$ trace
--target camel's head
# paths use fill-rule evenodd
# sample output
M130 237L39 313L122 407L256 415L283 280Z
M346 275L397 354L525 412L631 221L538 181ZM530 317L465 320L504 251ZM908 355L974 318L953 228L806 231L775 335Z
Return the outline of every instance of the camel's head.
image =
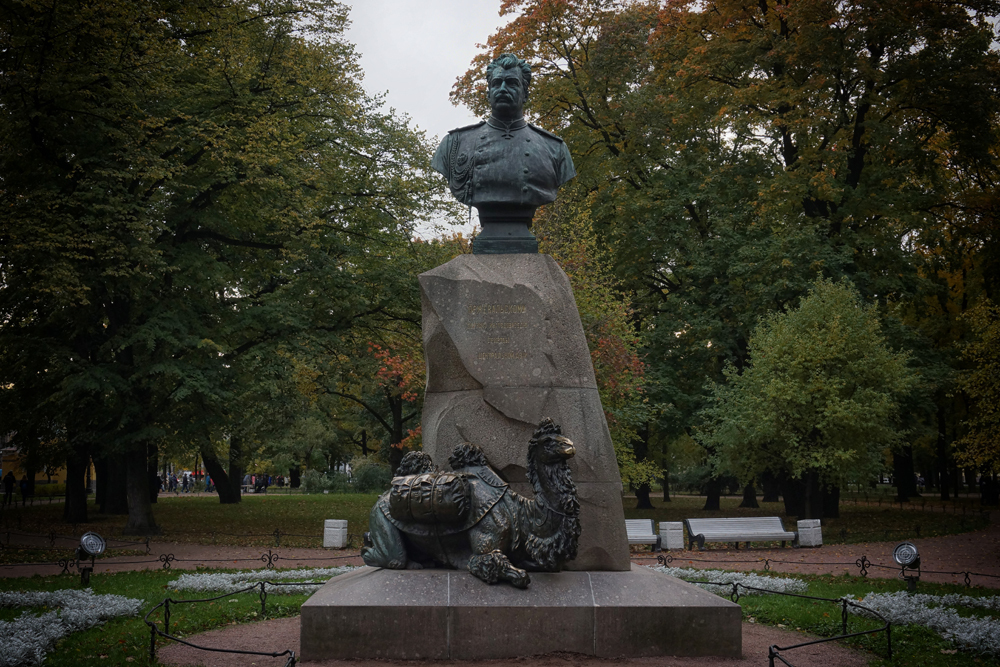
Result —
M544 418L530 441L529 450L529 457L543 464L550 464L565 461L575 455L575 448L571 440L562 435L559 425L553 423L551 419Z

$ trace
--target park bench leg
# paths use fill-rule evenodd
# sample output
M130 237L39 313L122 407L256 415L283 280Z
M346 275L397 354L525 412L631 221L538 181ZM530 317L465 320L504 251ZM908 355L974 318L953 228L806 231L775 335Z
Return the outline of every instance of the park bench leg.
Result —
M784 540L782 540L781 545L782 548L785 548L786 546L786 541Z

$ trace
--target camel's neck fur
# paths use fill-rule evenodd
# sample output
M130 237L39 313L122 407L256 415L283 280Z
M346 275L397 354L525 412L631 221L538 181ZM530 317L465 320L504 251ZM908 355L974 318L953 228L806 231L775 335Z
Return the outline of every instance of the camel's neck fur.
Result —
M529 450L527 476L536 497L528 501L534 525L528 540L527 548L536 562L550 566L575 558L580 531L579 518L579 506L576 487L572 480L568 463L564 460L554 463L546 464L538 461L538 449L543 445L533 442Z

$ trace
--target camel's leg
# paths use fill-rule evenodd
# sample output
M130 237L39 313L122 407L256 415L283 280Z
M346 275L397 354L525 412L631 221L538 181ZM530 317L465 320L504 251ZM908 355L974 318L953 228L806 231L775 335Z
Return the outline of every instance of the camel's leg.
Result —
M361 555L365 563L370 566L391 569L405 569L408 563L407 552L402 533L388 521L377 504L371 509L368 535L371 543L363 547L361 551Z
M498 550L494 550L488 553L474 555L469 559L468 568L473 575L490 584L494 584L500 581L507 581L517 588L527 588L531 579L525 570L514 567L505 554Z

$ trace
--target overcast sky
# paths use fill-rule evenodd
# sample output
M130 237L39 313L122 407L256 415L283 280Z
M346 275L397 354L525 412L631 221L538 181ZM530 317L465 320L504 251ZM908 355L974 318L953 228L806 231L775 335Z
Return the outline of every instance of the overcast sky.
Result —
M352 7L351 16L352 25L346 37L357 46L365 76L364 83L369 94L387 93L386 100L389 106L410 116L414 124L431 136L443 137L449 130L477 121L467 108L451 106L448 96L455 79L465 71L478 51L476 44L485 42L509 17L499 17L500 0L344 0Z

